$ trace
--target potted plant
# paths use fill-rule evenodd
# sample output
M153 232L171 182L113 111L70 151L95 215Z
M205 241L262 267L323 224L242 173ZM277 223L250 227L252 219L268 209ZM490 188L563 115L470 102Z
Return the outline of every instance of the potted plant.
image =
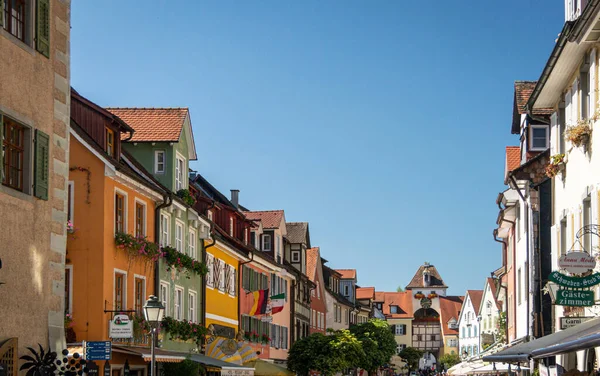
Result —
M415 299L422 299L426 296L421 292L417 292L414 296Z
M68 343L73 343L77 342L76 338L76 334L73 327L74 323L73 317L70 313L66 313L64 319L64 325L66 341Z
M251 335L252 337L253 342L258 342L259 336L257 332L256 331L252 331Z
M261 337L261 342L264 344L266 344L270 342L271 341L270 337L266 334L262 334Z
M545 171L547 176L551 178L555 177L558 173L564 170L565 164L565 155L563 154L557 154L550 157L550 163L546 166Z
M243 338L247 341L251 341L251 333L248 331L244 331L243 336Z
M431 299L438 297L438 294L433 292L433 293L428 294L428 298Z
M565 139L571 142L575 147L583 146L587 145L590 140L591 134L592 131L588 120L579 120L577 124L573 126L568 127L565 131Z

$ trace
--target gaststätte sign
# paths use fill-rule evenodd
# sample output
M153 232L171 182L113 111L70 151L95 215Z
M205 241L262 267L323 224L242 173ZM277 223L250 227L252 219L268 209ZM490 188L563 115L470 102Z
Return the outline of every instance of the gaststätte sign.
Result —
M594 306L594 292L587 290L583 291L577 290L558 290L555 304L563 306L580 307Z
M579 251L574 251L576 252L571 252L564 255L559 258L558 263L559 267L565 270L570 273L575 274L582 274L594 269L596 265L596 258L587 253Z
M549 280L553 282L562 287L579 288L585 288L594 286L600 283L600 273L595 273L591 275L584 277L573 277L565 275L557 271L555 271L549 274Z

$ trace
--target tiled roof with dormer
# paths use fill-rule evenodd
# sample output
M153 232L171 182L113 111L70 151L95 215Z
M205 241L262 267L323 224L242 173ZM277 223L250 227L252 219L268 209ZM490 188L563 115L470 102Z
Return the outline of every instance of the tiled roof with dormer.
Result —
M447 287L441 277L435 266L431 264L426 263L423 265L421 265L413 277L410 283L405 287L408 289L417 288L421 288L440 287L445 288ZM427 269L429 273L430 277L430 282L428 286L424 286L423 281L423 272Z
M184 124L189 111L188 108L107 108L107 110L121 119L131 126L135 131L132 138L127 142L179 142ZM126 134L121 137L125 138Z
M244 213L248 219L261 222L264 229L274 229L279 228L284 217L284 210L273 210L271 211L248 211Z
M337 272L341 274L341 278L344 279L356 279L356 270L354 269L335 269Z
M527 114L527 103L538 81L515 81L514 85L515 93L515 103L518 114ZM551 108L543 108L541 109L535 109L533 112L534 115L550 115L555 111Z
M308 244L308 239L307 241L308 233L308 222L288 222L286 224L287 238L290 243L297 244Z
M445 297L439 297L440 309L440 319L442 326L442 331L443 335L458 335L458 324L455 329L451 329L447 323L453 319L458 323L459 318L461 309L464 299L464 297L460 296L447 296Z
M412 292L384 292L384 301L382 309L384 314L387 318L398 319L405 318L409 318L413 317L413 301ZM391 306L397 306L397 313L391 313Z

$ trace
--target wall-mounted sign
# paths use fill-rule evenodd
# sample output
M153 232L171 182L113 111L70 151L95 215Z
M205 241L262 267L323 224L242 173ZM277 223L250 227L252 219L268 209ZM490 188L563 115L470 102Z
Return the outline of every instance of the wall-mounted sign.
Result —
M596 258L587 253L579 251L574 251L576 252L571 252L564 255L559 258L558 263L559 267L566 270L568 272L574 274L582 274L594 269L596 265Z
M109 323L109 338L133 338L133 323L127 315L121 314L117 314Z
M268 316L264 315L266 316L262 316L260 320L263 322L272 322L273 320L273 316Z
M556 305L577 307L594 306L594 292L588 290L584 291L574 290L558 290L555 303Z
M578 325L591 319L593 317L561 317L560 320L560 327L561 329L565 329Z
M591 275L584 277L573 277L565 275L557 271L555 271L549 274L549 280L555 283L560 286L564 287L577 288L585 288L593 286L600 284L600 273L595 273Z

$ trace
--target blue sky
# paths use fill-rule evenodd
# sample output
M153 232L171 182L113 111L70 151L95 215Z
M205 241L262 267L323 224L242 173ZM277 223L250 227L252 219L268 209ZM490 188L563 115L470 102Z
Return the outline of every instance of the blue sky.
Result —
M407 284L424 260L436 265L452 294L462 294L467 289L481 289L490 272L500 266L500 245L491 238L498 210L494 200L503 188L504 146L517 144L517 136L510 134L514 80L536 80L540 75L564 21L563 2L542 0L465 1L257 1L104 1L72 2L72 85L83 95L103 106L189 107L199 159L191 165L228 196L230 188L241 189L240 202L254 210L284 209L287 221L309 221L312 244L319 247L332 268L357 268L359 284L387 291Z

